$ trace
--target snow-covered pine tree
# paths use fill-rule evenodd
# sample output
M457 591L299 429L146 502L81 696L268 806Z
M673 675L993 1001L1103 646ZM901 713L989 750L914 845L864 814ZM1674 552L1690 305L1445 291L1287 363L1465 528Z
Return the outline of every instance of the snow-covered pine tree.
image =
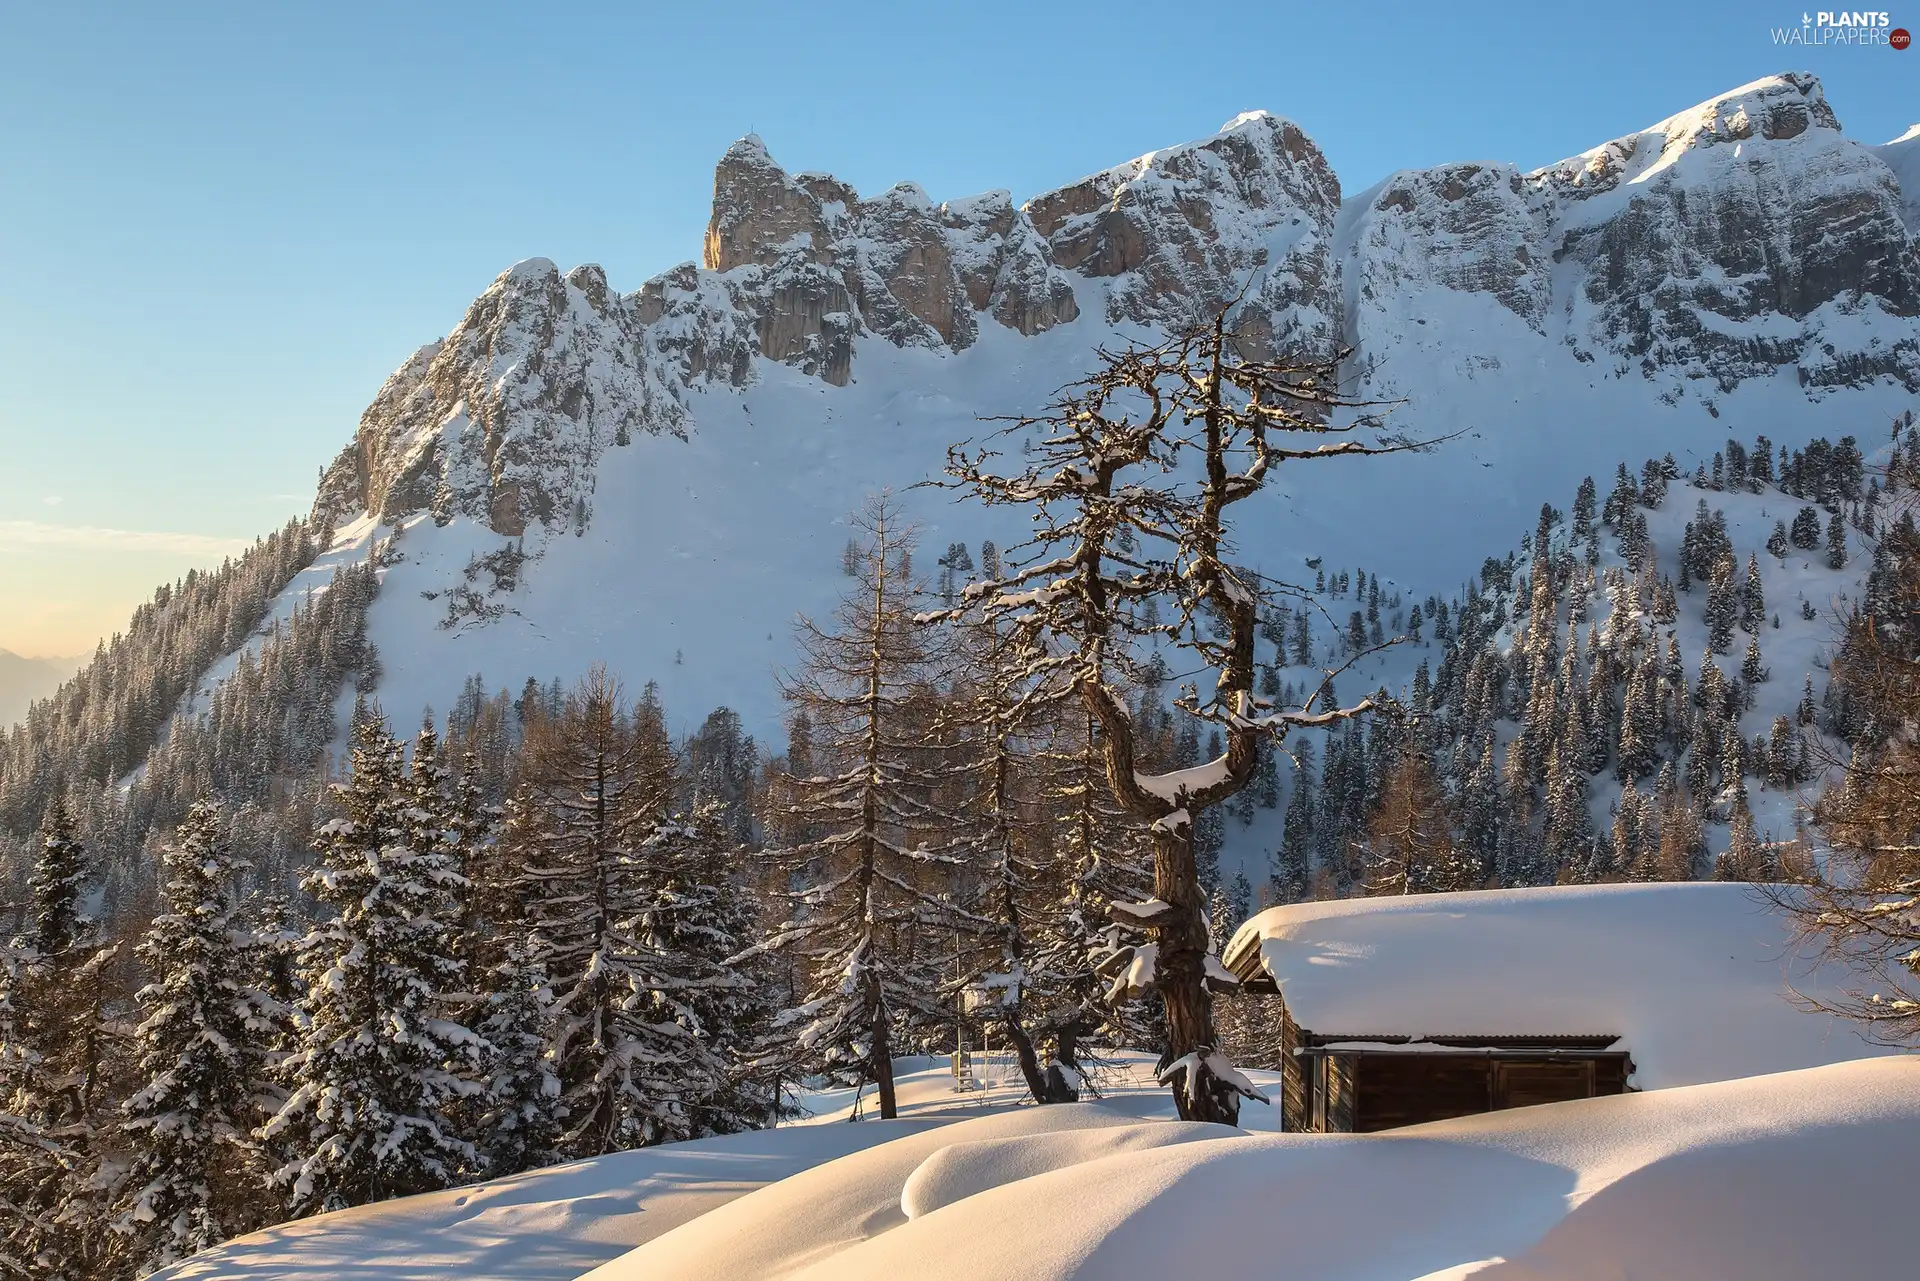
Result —
M1757 633L1766 618L1766 610L1764 589L1755 554L1750 551L1744 584L1739 604L1740 628L1750 633Z
M642 950L637 963L642 987L637 1016L648 1022L648 1036L673 1057L668 1073L676 1109L664 1116L659 1139L733 1133L770 1124L779 1112L777 1059L771 1040L777 998L766 954L750 948L760 923L760 905L739 876L742 854L725 801L709 799L659 825L642 849L646 896L633 933Z
M569 1160L623 1150L670 1137L679 1125L672 1050L654 1016L646 1009L645 947L634 935L650 899L641 848L666 820L676 779L664 727L631 713L618 681L597 665L563 699L558 709L529 727L521 769L502 842L508 882L525 915L510 928L533 935L533 956L551 989L551 1066L560 1083L558 1152Z
M143 1018L135 1032L139 1082L118 1125L120 1144L130 1155L111 1226L122 1238L118 1252L143 1275L262 1223L256 1192L266 1168L252 1133L283 1099L267 1074L266 1048L273 1043L283 1014L276 1002L249 979L249 942L232 897L245 864L234 858L221 834L221 816L211 803L196 804L163 852L162 907L137 951L154 979L137 994Z
M1750 704L1752 696L1752 687L1769 680L1770 670L1764 667L1757 635L1750 638L1741 669L1741 678Z
M1270 882L1272 901L1281 904L1303 901L1310 895L1312 885L1315 813L1315 756L1312 741L1303 737L1298 744L1290 749L1293 765L1290 793L1283 819L1281 843Z
M1789 536L1792 546L1805 550L1811 550L1820 545L1821 529L1818 512L1813 506L1803 506L1793 520Z
M442 843L414 847L412 799L402 769L402 748L374 715L357 726L348 779L335 788L341 816L326 822L316 843L316 865L301 883L327 912L299 947L306 992L299 1007L300 1042L282 1066L289 1097L260 1133L285 1158L274 1179L288 1189L290 1210L303 1214L448 1186L475 1168L476 1151L458 1135L448 1112L456 1100L475 1094L485 1046L476 1034L449 1018L442 997L461 983L463 966L454 953L454 897L460 874Z
M1562 874L1578 876L1588 864L1592 849L1592 827L1588 804L1587 775L1582 762L1583 738L1578 726L1569 717L1551 752L1547 768L1546 833L1549 855Z
M927 922L947 922L951 908L930 875L951 869L951 857L922 848L935 816L923 797L931 779L913 725L927 658L924 635L913 619L920 592L908 568L913 541L892 500L883 494L852 518L860 533L853 580L828 624L802 618L798 638L805 658L800 670L783 681L783 695L811 721L815 775L788 779L791 796L783 822L806 838L767 854L790 891L788 917L772 929L769 944L804 969L805 999L785 1015L798 1067L877 1088L882 1117L896 1116L892 1061L898 1032L908 1020L943 1021L948 1017L940 996L942 955L934 949Z
M1572 537L1576 540L1585 539L1592 536L1597 490L1592 477L1588 475L1580 482L1572 508Z
M39 854L28 884L32 908L28 945L42 957L58 957L73 947L86 923L81 912L81 898L88 876L88 856L84 846L76 836L73 812L65 794L59 795L49 804L43 824Z
M77 817L63 795L48 805L35 866L29 878L28 937L9 944L6 975L9 1030L4 1050L9 1092L0 1110L13 1118L7 1133L28 1140L5 1171L4 1197L10 1204L3 1254L30 1261L28 1275L53 1281L90 1281L111 1266L101 1200L110 1192L116 1172L110 1157L113 1089L125 1056L108 1026L111 964L120 950L81 909L92 860L75 833Z
M48 1134L50 1117L37 1024L29 1008L34 988L46 977L43 957L23 940L17 938L0 945L0 1270L9 1276L30 1277L45 1273L44 1247L60 1230L54 1222L69 1178L84 1169L77 1154Z
M1733 563L1731 557L1715 560L1711 569L1709 590L1705 610L1705 618L1711 653L1722 654L1729 652L1733 633L1738 619L1738 601L1733 580Z
M1616 876L1633 877L1638 866L1642 843L1643 804L1641 795L1631 777L1627 782L1616 805L1611 837L1611 869Z
M1031 618L1027 659L1034 676L1058 676L1069 682L1103 724L1110 786L1127 810L1153 826L1155 851L1155 899L1117 911L1154 938L1111 961L1121 992L1159 991L1171 1038L1165 1070L1182 1117L1232 1122L1241 1096L1258 1094L1216 1047L1209 989L1234 983L1208 951L1207 910L1192 842L1198 816L1236 793L1254 774L1258 736L1349 719L1372 705L1313 713L1273 709L1253 694L1255 629L1263 593L1258 581L1226 561L1230 506L1257 493L1276 464L1414 448L1401 437L1368 443L1351 432L1379 424L1336 419L1342 400L1331 363L1247 360L1239 356L1225 311L1155 347L1108 353L1100 368L1039 414L1012 422L1004 431L1033 442L1032 464L1015 476L989 471L995 451L959 445L949 452L948 481L989 505L1016 504L1033 515L1035 559L973 590L980 608L996 619ZM1186 691L1180 705L1226 732L1223 754L1206 764L1160 776L1136 768L1137 732L1124 687L1145 656L1135 609L1156 598L1174 606L1159 636L1187 650L1216 676L1210 697ZM1124 526L1138 543L1134 552L1119 553L1116 532Z
M510 922L520 915L504 907L493 909L488 893L497 889L498 860L496 851L503 811L487 801L482 778L483 767L475 751L462 752L460 770L452 782L447 821L446 841L461 879L456 905L456 943L459 957L471 966L484 968L491 962L501 959L500 948L489 927L490 914L497 912ZM470 969L468 979L473 986L483 985L483 973Z
M523 938L508 940L500 950L500 959L479 980L486 994L479 1030L489 1046L484 1091L475 1101L480 1113L479 1148L486 1172L493 1177L502 1177L557 1161L557 1143L561 1132L560 1083L549 1056L553 999L545 971L531 942Z
M1474 884L1486 884L1495 874L1503 817L1500 810L1499 776L1495 756L1495 737L1490 727L1482 730L1480 751L1473 754L1473 763L1461 788L1457 805L1461 835L1461 855L1471 870Z

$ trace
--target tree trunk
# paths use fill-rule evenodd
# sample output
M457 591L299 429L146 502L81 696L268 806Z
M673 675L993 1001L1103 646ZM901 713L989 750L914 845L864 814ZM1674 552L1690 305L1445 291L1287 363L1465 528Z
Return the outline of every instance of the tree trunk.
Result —
M1208 948L1207 907L1199 889L1189 822L1171 830L1157 827L1153 836L1156 896L1174 906L1172 917L1156 928L1156 976L1164 1007L1168 1032L1167 1063L1197 1052L1203 1056L1217 1048L1210 994L1205 984L1205 960ZM1174 1082L1174 1097L1180 1119L1237 1125L1239 1095L1216 1080L1203 1066L1196 1070L1200 1082Z
M1002 1020L1005 1032L1014 1046L1018 1063L1031 1095L1038 1104L1046 1104L1057 1101L1050 1088L1047 1076L1042 1073L1032 1041L1017 1015L1010 1015Z
M869 1059L879 1098L882 1119L896 1119L897 1109L889 1029L885 1006L879 996L877 980L871 980L874 986L871 991L872 1033Z
M1080 1097L1077 1081L1080 1073L1077 1057L1077 1042L1081 1028L1077 1022L1070 1021L1057 1032L1056 1062L1047 1069L1046 1075L1051 1099L1055 1102L1078 1102ZM1075 1079L1069 1080L1063 1068L1072 1069Z

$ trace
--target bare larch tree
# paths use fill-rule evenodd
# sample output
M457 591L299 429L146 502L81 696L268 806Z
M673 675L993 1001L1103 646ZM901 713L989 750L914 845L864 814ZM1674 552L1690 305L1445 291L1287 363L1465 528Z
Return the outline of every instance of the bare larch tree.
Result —
M1152 940L1113 952L1104 966L1115 999L1158 990L1169 1030L1160 1079L1172 1085L1181 1117L1233 1123L1242 1097L1262 1097L1217 1048L1210 993L1235 982L1210 952L1207 903L1197 872L1192 835L1196 814L1229 798L1254 776L1259 738L1281 739L1295 727L1331 725L1371 710L1371 699L1346 708L1327 707L1324 690L1300 710L1281 710L1254 692L1257 611L1275 588L1231 561L1230 508L1260 492L1278 464L1412 450L1422 446L1385 432L1371 405L1342 395L1337 376L1341 355L1300 361L1251 359L1238 351L1226 311L1157 345L1100 352L1100 367L1040 413L1009 420L998 436L1022 438L1027 464L1012 474L995 470L996 449L969 443L951 448L944 484L987 504L1020 506L1030 512L1033 533L1017 567L968 588L964 604L1001 624L1017 645L1028 676L1079 695L1101 727L1109 785L1121 806L1153 828L1154 896L1143 903L1113 903L1114 919L1145 931ZM1224 752L1205 764L1155 776L1136 771L1136 731L1123 691L1137 682L1156 645L1182 648L1215 678L1209 696L1189 683L1176 704L1222 731Z
M910 567L914 536L884 494L852 519L862 539L850 545L851 581L831 620L800 619L797 633L805 661L781 682L784 697L808 718L812 772L787 778L788 811L778 819L797 839L768 854L791 911L756 950L785 954L804 972L804 998L779 1020L791 1032L794 1067L876 1088L882 1118L896 1116L892 1058L902 1028L948 1020L941 998L940 958L928 942L948 935L962 913L944 888L962 859L930 839L957 821L937 804L937 786L948 771L929 761L928 725L919 712L925 699L926 641L913 624L911 607L921 594Z

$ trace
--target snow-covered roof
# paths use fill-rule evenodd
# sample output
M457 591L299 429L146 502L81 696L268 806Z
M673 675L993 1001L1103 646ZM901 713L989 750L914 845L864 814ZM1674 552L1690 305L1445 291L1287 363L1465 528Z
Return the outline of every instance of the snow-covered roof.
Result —
M1616 1034L1636 1062L1635 1085L1649 1089L1784 1071L1880 1054L1843 1021L1804 1010L1791 993L1833 994L1849 976L1802 960L1793 947L1790 927L1749 885L1690 883L1524 889L1315 902L1268 909L1241 926L1226 948L1225 962L1244 978L1263 969L1277 984L1296 1023L1314 1033L1355 1039L1388 1036Z

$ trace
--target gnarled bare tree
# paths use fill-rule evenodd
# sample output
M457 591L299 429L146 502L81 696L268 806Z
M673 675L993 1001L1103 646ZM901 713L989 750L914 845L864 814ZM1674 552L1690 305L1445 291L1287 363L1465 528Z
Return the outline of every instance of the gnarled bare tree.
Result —
M1280 710L1254 692L1254 648L1259 605L1275 592L1305 594L1232 564L1230 508L1258 493L1278 465L1416 450L1423 445L1385 432L1375 405L1345 397L1337 384L1341 358L1260 360L1239 353L1226 311L1155 346L1100 352L1100 367L1040 413L1008 420L999 438L1021 438L1029 460L1018 472L996 471L997 449L968 443L951 448L944 485L984 502L1028 509L1034 530L1017 568L968 588L961 606L992 619L1014 647L1029 679L1080 697L1101 728L1109 785L1121 806L1153 828L1154 896L1143 903L1112 905L1114 919L1144 931L1151 940L1113 952L1103 967L1117 999L1157 989L1164 1004L1169 1037L1161 1068L1183 1118L1233 1123L1242 1097L1262 1097L1217 1048L1210 993L1235 983L1210 952L1206 900L1198 880L1192 837L1194 816L1236 793L1254 774L1260 737L1282 738L1295 727L1330 725L1370 711L1370 699L1346 708L1327 707L1326 685L1300 710ZM1137 682L1156 645L1183 648L1214 678L1210 694L1186 685L1177 705L1220 728L1225 749L1216 760L1158 776L1135 769L1136 734L1123 690Z

